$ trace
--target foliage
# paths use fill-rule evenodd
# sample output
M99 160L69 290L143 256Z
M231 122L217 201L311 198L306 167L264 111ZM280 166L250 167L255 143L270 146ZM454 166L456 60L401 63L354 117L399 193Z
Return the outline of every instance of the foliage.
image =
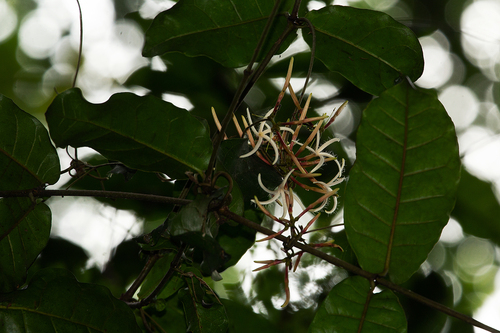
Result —
M412 83L421 76L424 64L421 46L414 32L383 12L332 5L311 12L299 1L236 0L211 2L180 0L172 8L157 15L151 22L134 16L137 22L147 27L143 56L160 56L172 65L164 74L143 67L130 77L127 84L147 87L151 93L141 97L131 93L117 93L101 105L88 102L77 87L58 93L45 113L48 130L38 120L1 95L0 104L0 328L5 331L186 332L304 331L315 332L407 332L417 327L413 301L422 302L435 314L438 310L484 329L482 323L406 290L429 281L447 291L440 274L422 274L421 266L436 250L449 251L435 244L452 214L470 234L498 241L498 229L489 213L500 209L489 186L462 170L455 128L435 91L418 88ZM134 211L153 225L131 243L124 242L120 253L134 270L116 266L99 273L75 264L83 256L76 250L74 255L50 264L51 208L44 202L53 196L94 196L107 205ZM317 74L331 76L367 98L356 135L356 159L353 166L332 128L348 101L344 101L329 115L313 113L320 101L307 94L307 80ZM252 312L256 302L242 292L240 283L225 286L225 298L212 289L254 244L257 231L266 235L262 241L280 245L275 258L259 258L254 288L255 297L267 311L266 316ZM324 264L327 276L314 282L321 287L318 295L306 295L315 306L304 307L292 301L290 283L307 283L309 278L301 270ZM300 30L312 52L305 57L298 53L287 69L284 61L270 66L271 57L288 49ZM189 112L157 97L164 91L180 92L193 101L196 110ZM309 68L301 94L291 83L295 61L298 68ZM69 167L63 171L55 147L76 151ZM261 113L248 98L253 89L266 92ZM238 78L223 89L210 85L215 76ZM65 172L75 178L60 191L52 187ZM90 147L97 153L86 161L78 159L77 148ZM271 77L286 78L281 90L268 82ZM339 214L345 225L341 232L331 231ZM446 322L436 314L434 330L440 331ZM439 302L450 305L449 296L434 293ZM275 296L284 301L281 310L272 305ZM482 229L470 222L476 218L486 221ZM463 194L474 190L473 203ZM232 69L247 65L244 71Z

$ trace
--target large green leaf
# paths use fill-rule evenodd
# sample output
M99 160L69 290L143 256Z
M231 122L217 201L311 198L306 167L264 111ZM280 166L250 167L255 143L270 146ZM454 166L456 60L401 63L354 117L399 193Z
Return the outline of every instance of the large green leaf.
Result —
M345 225L348 238L362 268L370 272L384 275L388 273L393 282L400 283L408 279L419 267L437 241L453 207L460 174L460 161L458 153L458 146L453 123L433 92L412 88L406 81L383 93L379 98L371 102L364 112L357 134L357 159L350 173L350 178L347 185L345 203Z
M274 5L274 1L264 0L249 1L245 0L221 0L217 1L197 0L181 0L168 10L157 15L147 32L143 55L149 57L169 52L181 52L189 56L196 56L203 55L209 57L227 67L239 67L247 64L250 60ZM287 25L287 19L285 15L278 15L272 26L260 56L266 53L285 29ZM280 6L280 11L284 12L291 9L293 1L287 0ZM288 38L282 48L286 48L291 43L292 38Z
M55 149L51 143L46 129L36 118L23 111L9 99L0 94L0 190L5 191L35 188L46 183L53 184L59 179L60 167L58 156Z
M25 283L28 269L48 242L51 228L51 212L47 205L42 203L38 204L34 204L29 198L2 198L0 201L0 292L10 292L18 288Z
M384 13L374 11L341 6L327 6L319 10L309 12L306 16L314 26L316 31L316 57L322 61L329 70L338 72L361 89L371 94L376 95L393 86L403 76L409 76L412 81L418 79L423 71L423 53L417 38L410 29ZM305 32L304 37L308 44L312 45L312 35Z
M310 333L323 332L350 333L360 332L357 330L362 320L363 328L361 332L374 333L402 333L407 331L404 311L394 293L389 290L385 290L372 296L366 313L366 317L362 319L363 310L368 296L370 292L370 285L369 281L359 276L354 276L346 279L334 287L318 310L309 330Z
M492 184L481 180L473 176L462 168L462 170L456 204L452 212L452 216L460 223L464 231L477 237L488 238L500 246L500 205L492 187Z
M3 331L8 332L119 332L139 332L133 313L124 303L114 298L107 288L97 285L78 283L68 271L61 269L44 269L36 274L31 281L27 289L0 296L0 321Z
M130 93L121 93L113 95L108 101L102 104L91 104L84 99L79 89L70 89L58 95L48 109L46 116L52 138L59 147L71 146L76 147L88 146L96 150L107 158L120 161L132 168L148 171L163 172L174 178L185 178L185 172L191 170L201 173L207 167L211 155L212 147L208 132L202 123L185 110L151 96L140 97Z

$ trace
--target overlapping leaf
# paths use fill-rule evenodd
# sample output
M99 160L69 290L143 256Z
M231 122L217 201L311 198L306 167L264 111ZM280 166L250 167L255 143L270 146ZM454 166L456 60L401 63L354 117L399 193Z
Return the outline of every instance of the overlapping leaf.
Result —
M26 279L28 269L48 242L51 228L51 212L47 205L43 204L35 204L28 198L1 198L0 204L0 292L11 292L23 285Z
M398 284L405 281L417 270L439 238L442 229L446 224L454 204L460 170L458 146L453 123L433 92L415 89L405 82L385 92L365 109L361 123L357 133L357 159L350 173L350 178L347 186L345 204L345 225L348 238L362 268L373 273L384 274L389 273L390 279Z
M377 333L402 333L407 331L404 311L397 298L392 291L386 290L372 296L366 313L366 317L362 318L365 304L370 291L370 284L366 279L356 276L344 280L333 288L319 309L309 329L309 332L323 332L352 333L359 332L358 329L362 323L362 332Z
M330 70L338 72L361 89L371 94L376 95L393 86L403 76L407 76L414 81L423 73L423 53L417 38L410 29L394 20L387 14L374 11L341 6L327 6L317 11L311 11L306 16L315 27L316 35L316 57L322 61ZM305 39L310 46L313 42L312 34L304 34Z
M58 95L47 111L46 116L52 138L59 148L69 145L76 147L89 146L108 158L120 161L132 168L148 171L163 172L174 178L185 178L185 172L190 170L202 173L208 165L212 149L208 131L200 121L190 115L188 111L178 108L171 104L151 96L140 97L129 93L115 94L104 104L91 104L84 99L79 89L71 89Z
M464 231L477 237L488 238L500 246L500 225L499 221L500 211L500 205L494 191L492 184L481 180L475 177L462 168L462 170L456 204L452 212L452 216L460 223Z
M51 143L46 129L36 118L23 111L9 99L0 94L0 190L2 191L26 189L30 189L46 183L54 184L59 179L60 167L58 156L55 149Z
M124 303L114 298L107 288L97 285L78 283L69 271L61 269L45 269L37 273L31 281L27 289L0 296L0 322L5 332L129 332L139 332L133 313Z
M203 55L209 57L227 67L239 67L245 65L249 62L268 19L274 5L274 1L262 0L251 1L243 0L226 0L212 1L190 0L181 0L170 9L157 15L146 34L146 39L143 54L149 57L169 52L181 52L189 56L196 56ZM285 29L287 24L287 19L285 15L279 15L272 26L261 55L265 54ZM294 1L287 0L280 6L280 12L290 11ZM291 43L292 38L288 38L282 48L286 48Z

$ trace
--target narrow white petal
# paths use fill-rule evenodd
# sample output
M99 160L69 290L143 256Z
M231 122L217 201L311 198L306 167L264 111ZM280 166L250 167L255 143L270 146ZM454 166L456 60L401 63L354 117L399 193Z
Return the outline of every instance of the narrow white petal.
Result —
M262 143L263 138L261 137L260 136L254 148L249 152L245 154L240 156L240 158L243 158L248 157L257 152L257 151Z

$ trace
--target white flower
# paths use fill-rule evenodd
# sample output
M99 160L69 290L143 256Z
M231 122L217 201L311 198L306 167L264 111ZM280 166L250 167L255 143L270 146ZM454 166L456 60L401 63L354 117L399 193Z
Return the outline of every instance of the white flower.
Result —
M260 201L261 204L266 205L271 203L275 201L281 202L285 202L286 204L286 193L288 190L286 187L289 176L291 175L294 170L291 170L285 177L280 185L273 191L268 189L262 182L261 178L261 174L258 175L258 182L261 188L268 193L272 195L272 198L268 200L264 201Z
M325 162L325 159L328 158L331 160L336 160L335 156L329 153L322 151L331 144L335 142L339 142L340 140L338 138L334 138L329 140L320 146L319 147L320 138L320 134L318 130L316 140L315 149L310 148L312 147L306 146L305 148L307 149L315 155L320 158L320 160L316 166L309 173L313 173L321 167L322 167ZM295 141L295 143L296 143L302 146L303 145L299 142Z
M279 153L277 146L273 139L271 137L272 131L271 127L267 124L265 120L261 121L258 130L256 130L251 118L249 110L247 108L247 116L249 123L251 129L255 136L259 138L253 149L249 152L239 157L242 158L248 157L252 155L257 152L261 145L264 139L270 143L275 153L275 158L272 164L274 164L278 161ZM263 117L266 118L271 114L273 110L271 110Z
M265 119L271 115L274 110L275 109L271 109L263 118L259 126L258 131L253 124L248 108L247 111L247 116L250 127L254 135L258 138L257 142L251 151L245 154L240 156L240 158L248 157L252 155L258 151L262 144L265 139L272 147L274 151L275 155L272 165L277 164L279 156L279 151L277 146L272 137L274 135L271 126L267 123ZM293 134L294 132L293 130L285 126L281 126L280 129L282 131L287 131Z

